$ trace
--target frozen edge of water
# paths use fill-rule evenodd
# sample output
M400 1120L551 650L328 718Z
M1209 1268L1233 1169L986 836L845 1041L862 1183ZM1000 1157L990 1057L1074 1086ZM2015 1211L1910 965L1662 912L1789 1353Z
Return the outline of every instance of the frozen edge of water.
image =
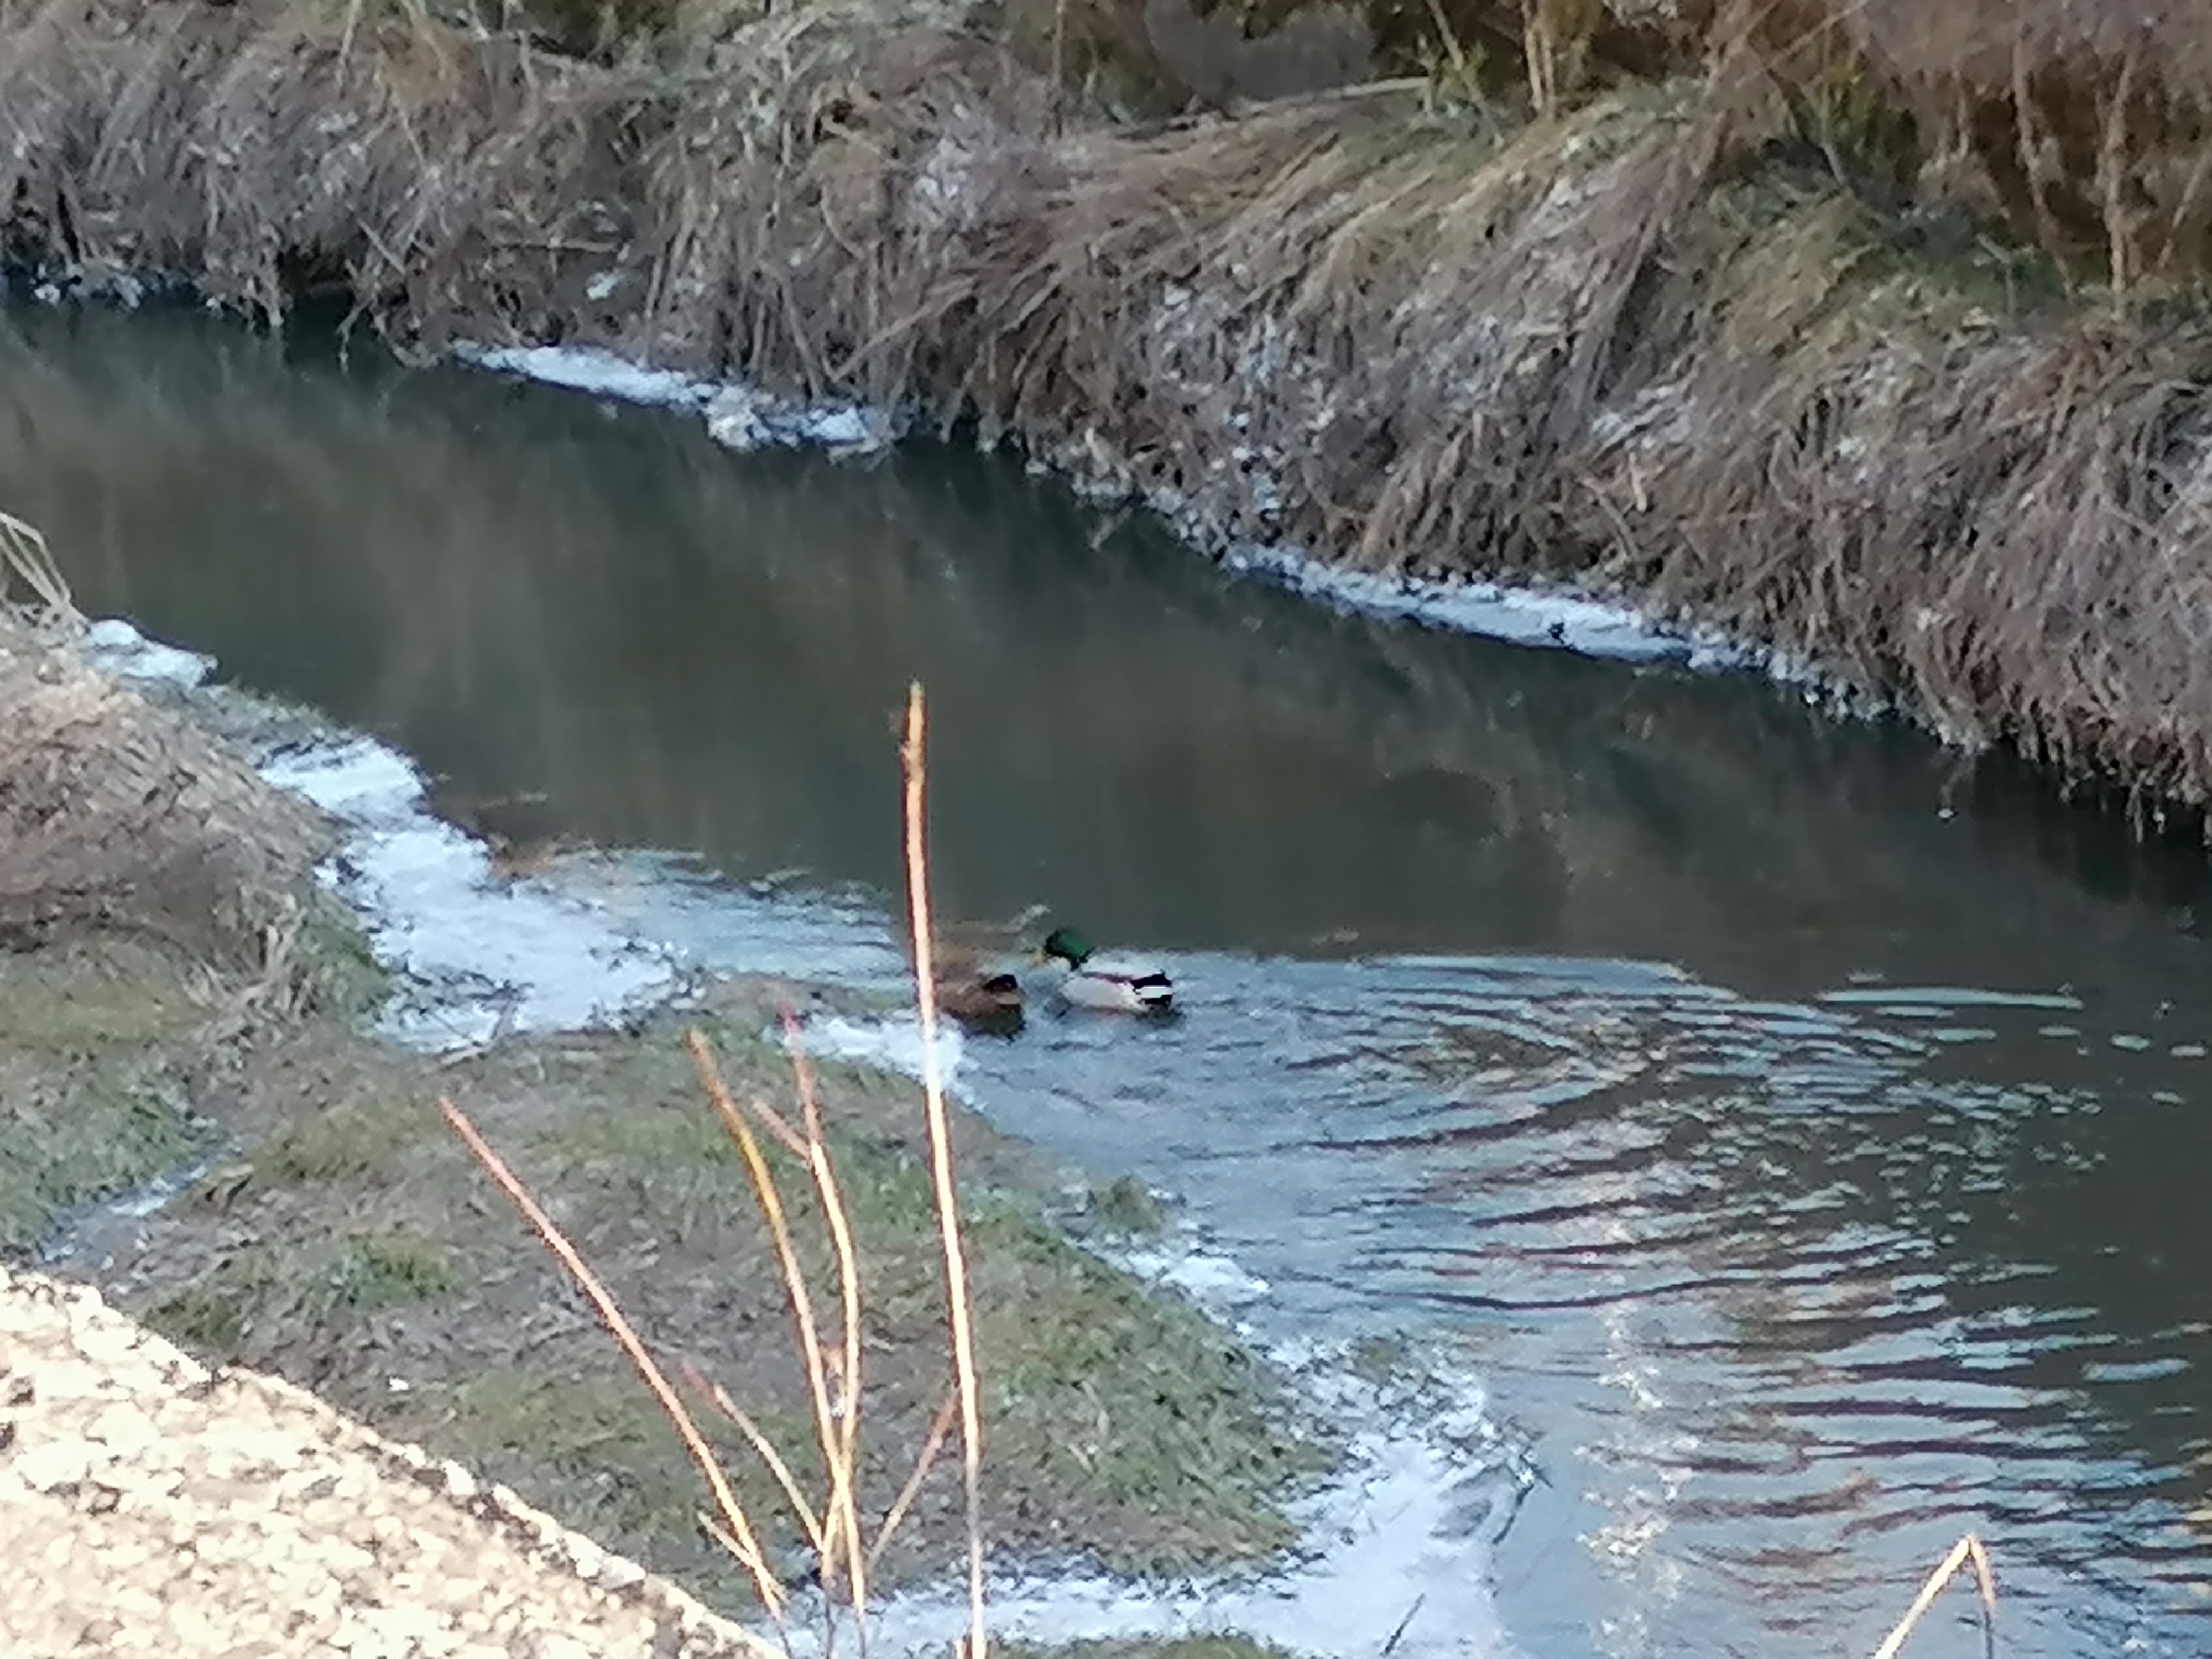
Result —
M1760 670L1778 682L1871 713L1873 700L1841 693L1824 676L1774 650L1737 643L1711 629L1686 631L1660 624L1630 607L1559 588L1380 574L1343 568L1292 544L1243 542L1232 544L1218 561L1228 569L1334 606L1521 645L1632 663L1678 662L1695 670ZM896 415L850 402L809 404L774 396L741 382L714 380L680 371L646 368L604 348L555 346L498 348L464 341L451 349L456 359L477 367L599 398L697 415L716 441L741 453L771 446L823 447L841 457L878 453L902 436L903 423ZM1169 501L1147 501L1180 531L1186 530ZM1079 494L1096 494L1069 471Z
M600 1027L678 997L688 978L678 954L616 925L588 902L532 878L498 875L484 844L434 816L428 807L427 781L407 757L371 738L337 735L282 749L264 758L259 769L265 780L324 809L343 827L340 848L317 874L360 918L374 956L400 982L378 1024L388 1036L438 1053L486 1043L510 1032Z
M1378 1652L1393 1638L1404 1659L1495 1659L1510 1652L1491 1593L1491 1552L1527 1475L1486 1413L1486 1396L1474 1378L1451 1378L1447 1407L1424 1412L1419 1426L1389 1404L1383 1387L1353 1375L1342 1352L1266 1341L1245 1314L1273 1292L1231 1260L1184 1236L1158 1244L1092 1252L1133 1277L1177 1292L1262 1352L1295 1381L1309 1407L1346 1432L1344 1468L1288 1510L1302 1537L1290 1565L1160 1588L1089 1571L1025 1571L994 1576L991 1626L1000 1638L1041 1641L1238 1632L1306 1654ZM407 756L367 736L337 733L283 747L261 760L262 776L326 811L342 827L341 847L318 873L362 921L374 953L403 982L381 1024L398 1039L439 1052L483 1044L508 1031L592 1026L680 996L689 980L675 954L617 926L590 902L535 881L499 878L483 845L430 813L425 778ZM912 1010L879 1020L820 1014L801 1024L801 1040L814 1051L919 1076L924 1048ZM127 621L108 617L86 630L85 654L119 677L195 687L214 670L213 659L150 640ZM965 1595L950 1584L894 1598L871 1614L880 1650L941 1651L965 1629ZM940 1030L939 1056L947 1087L957 1093L963 1045L957 1025ZM133 1214L159 1207L180 1183L171 1181L132 1195Z
M150 640L130 623L119 618L102 618L87 623L79 642L83 658L94 666L118 678L168 685L187 690L202 685L216 668L215 658Z
M1293 1565L1164 1588L1131 1583L1092 1572L992 1575L990 1625L996 1638L1051 1644L1092 1639L1232 1633L1271 1643L1290 1652L1345 1656L1393 1652L1407 1659L1501 1659L1515 1651L1499 1625L1491 1583L1491 1553L1526 1481L1515 1454L1489 1420L1480 1389L1460 1378L1450 1404L1413 1430L1377 1388L1352 1377L1340 1352L1292 1355L1278 1348L1269 1355L1346 1434L1345 1471L1289 1509L1304 1541ZM943 1653L966 1628L967 1604L956 1586L894 1597L871 1616L873 1644L904 1654ZM1194 1248L1180 1259L1208 1274L1222 1264Z
M337 732L283 745L259 758L257 769L267 781L323 809L340 827L339 846L316 874L359 918L375 957L398 981L378 1024L386 1036L440 1053L482 1045L507 1032L600 1027L679 998L691 981L680 954L620 925L590 898L565 892L538 878L499 875L485 844L436 817L429 808L428 780L406 755L368 736ZM86 661L121 678L187 690L204 684L216 666L214 658L150 639L127 619L92 620L79 638Z

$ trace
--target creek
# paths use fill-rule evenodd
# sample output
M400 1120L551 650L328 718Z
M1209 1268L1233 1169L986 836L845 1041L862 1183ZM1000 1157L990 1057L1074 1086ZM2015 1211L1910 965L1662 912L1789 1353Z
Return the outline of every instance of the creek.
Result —
M1271 1340L1398 1340L1461 1376L1540 1474L1486 1561L1500 1626L1528 1659L1866 1654L1960 1532L1979 1530L1997 1561L2008 1659L2201 1654L2210 1648L2212 1355L2212 1060L2203 849L2150 840L1998 758L1969 763L1893 722L1833 720L1766 678L1507 645L1332 609L1218 568L1003 460L927 443L863 463L794 449L732 455L693 422L456 368L414 372L319 337L257 338L193 315L0 311L0 503L46 529L84 608L212 656L238 684L307 703L415 758L440 813L522 844L571 845L536 878L675 958L883 990L900 982L896 711L916 678L931 698L932 862L943 913L996 919L1035 905L1170 967L1183 1013L1158 1025L1036 1013L1017 1036L963 1042L958 1086L998 1123L1104 1176L1131 1170L1173 1194L1194 1237L1252 1278L1239 1316ZM1911 1651L1979 1652L1958 1591Z

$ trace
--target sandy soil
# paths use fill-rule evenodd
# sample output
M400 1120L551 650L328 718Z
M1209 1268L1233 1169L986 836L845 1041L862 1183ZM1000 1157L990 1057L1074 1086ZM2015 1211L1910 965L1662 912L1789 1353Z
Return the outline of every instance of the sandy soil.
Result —
M282 1381L235 1369L212 1372L106 1305L91 1288L0 1268L0 1554L19 1570L0 1607L0 1645L10 1658L77 1654L206 1656L349 1654L359 1659L580 1659L586 1655L752 1656L767 1650L684 1594L452 1464L385 1439Z

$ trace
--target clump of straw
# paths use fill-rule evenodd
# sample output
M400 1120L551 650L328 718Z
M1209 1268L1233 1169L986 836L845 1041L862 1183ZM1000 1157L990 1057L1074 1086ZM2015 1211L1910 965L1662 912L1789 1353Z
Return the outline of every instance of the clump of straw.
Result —
M799 1109L797 1123L758 1099L740 1104L724 1083L705 1039L695 1030L686 1040L708 1097L744 1165L782 1275L805 1370L826 1490L811 1498L784 1454L727 1391L686 1365L686 1380L736 1427L782 1492L813 1550L823 1592L823 1652L836 1654L842 1616L849 1620L859 1650L866 1652L868 1580L958 1422L965 1483L970 1626L963 1646L968 1659L986 1659L984 1563L979 1498L981 1430L970 1309L946 1109L937 1058L930 916L922 817L925 781L923 697L920 685L911 688L901 756L905 778L906 847L917 988L925 1047L925 1107L934 1193L943 1249L952 1385L898 1495L872 1529L862 1522L857 1495L863 1402L860 1277L848 1212L825 1137L818 1097L787 1012L784 1020ZM763 1607L790 1649L786 1615L790 1599L724 1468L679 1395L605 1285L541 1206L449 1098L439 1107L466 1148L511 1200L592 1304L672 1424L705 1482L714 1507L700 1522L749 1574ZM761 1142L763 1133L805 1169L816 1191L836 1269L836 1328L826 1334L794 1240L789 1209Z
M0 510L0 601L8 598L13 583L21 582L37 603L59 616L74 616L75 609L69 588L42 533L31 523Z

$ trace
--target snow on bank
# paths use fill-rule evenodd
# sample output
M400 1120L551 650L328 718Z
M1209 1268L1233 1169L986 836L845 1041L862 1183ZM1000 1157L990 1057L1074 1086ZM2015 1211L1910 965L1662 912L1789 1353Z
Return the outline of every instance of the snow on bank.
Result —
M374 953L404 981L384 1023L401 1040L436 1050L488 1042L505 1031L573 1029L600 1024L668 999L683 988L675 955L622 930L588 904L532 880L499 877L484 845L430 813L422 776L403 755L370 738L351 738L318 742L271 757L262 768L264 777L325 809L346 828L346 839L325 878L363 921Z
M1454 1431L1471 1444L1484 1433L1479 1400L1471 1398L1420 1437L1380 1425L1358 1431L1351 1446L1352 1473L1297 1512L1313 1546L1310 1558L1289 1571L1158 1589L1089 1574L994 1577L989 1589L990 1626L995 1638L1046 1644L1091 1639L1234 1633L1272 1643L1290 1652L1334 1656L1395 1654L1401 1659L1504 1659L1516 1651L1498 1626L1489 1589L1488 1559L1503 1517L1491 1493L1501 1482L1495 1468L1469 1468L1468 1453L1454 1447ZM965 1597L944 1591L895 1597L871 1619L871 1648L878 1653L945 1653L966 1627Z
M1578 596L1477 581L1449 582L1340 568L1291 549L1255 546L1234 551L1223 561L1230 569L1267 580L1310 599L1357 611L1525 646L1565 648L1582 654L1630 662L1680 660L1699 668L1747 667L1758 659L1749 650L1662 630L1628 610Z
M215 668L214 658L150 640L127 621L112 618L95 621L88 625L81 642L82 654L92 665L117 677L190 689L204 684Z
M804 406L740 385L711 381L675 371L646 368L600 349L568 347L493 348L465 343L454 348L454 356L474 366L608 399L696 414L704 419L714 441L741 453L772 446L818 446L841 455L872 454L887 447L896 435L890 418L852 403Z
M1632 663L1676 660L1700 668L1742 667L1764 662L1761 653L1658 627L1632 610L1565 592L1382 575L1340 568L1294 547L1247 545L1233 550L1221 562L1234 572L1268 580L1328 604L1524 646L1557 648ZM743 385L644 368L601 349L567 347L497 348L464 343L454 355L474 366L607 399L693 414L703 418L714 441L742 453L771 446L819 446L842 456L878 453L902 434L893 416L846 402L811 407L776 398Z
M1346 1353L1272 1344L1267 1358L1295 1377L1309 1403L1347 1437L1342 1471L1288 1511L1305 1543L1294 1565L1155 1588L1086 1571L995 1575L990 1588L991 1628L1000 1638L1052 1644L1085 1640L1234 1633L1273 1644L1290 1652L1334 1656L1395 1654L1402 1659L1510 1659L1518 1652L1499 1626L1492 1588L1493 1552L1532 1478L1524 1458L1495 1428L1480 1385L1467 1376L1428 1379L1418 1401L1353 1375ZM1245 1314L1270 1296L1268 1287L1229 1260L1187 1241L1106 1258L1141 1278L1174 1287L1250 1340L1256 1335ZM945 1652L965 1628L966 1601L953 1588L893 1597L871 1621L874 1650L909 1655Z

